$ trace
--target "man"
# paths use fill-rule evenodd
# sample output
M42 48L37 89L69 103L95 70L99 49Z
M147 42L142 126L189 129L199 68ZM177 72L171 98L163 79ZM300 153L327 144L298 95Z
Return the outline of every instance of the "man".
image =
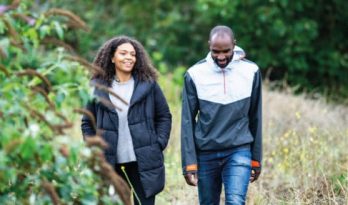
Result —
M222 185L224 185L226 204L245 204L246 195L249 183L255 181L259 177L261 170L262 144L261 115L261 74L257 65L244 59L244 51L236 46L233 32L228 26L216 26L210 31L209 44L210 51L205 59L200 61L189 69L185 75L182 106L182 123L181 140L183 172L187 184L198 187L200 205L219 204Z

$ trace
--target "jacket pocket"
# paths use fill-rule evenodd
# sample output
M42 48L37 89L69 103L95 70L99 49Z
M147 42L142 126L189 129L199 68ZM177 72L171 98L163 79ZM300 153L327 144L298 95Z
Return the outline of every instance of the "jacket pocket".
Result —
M163 154L161 150L160 145L157 143L156 143L149 146L142 147L135 150L138 164L139 168L139 171L145 171L158 168L159 167L163 166Z
M150 130L151 144L158 144L161 150L164 150L162 148L162 144L160 143L158 139L159 139L159 138L155 131L154 130Z
M136 124L130 125L129 126L133 141L133 144L134 148L137 148L150 145L151 143L151 137L147 128L146 122L141 122Z

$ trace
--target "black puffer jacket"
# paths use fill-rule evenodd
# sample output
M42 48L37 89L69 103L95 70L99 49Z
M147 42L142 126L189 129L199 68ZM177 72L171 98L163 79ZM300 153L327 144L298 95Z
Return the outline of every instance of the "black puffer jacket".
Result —
M163 190L165 179L165 172L163 155L162 151L167 145L171 128L171 114L165 98L159 86L156 82L147 82L139 81L134 77L135 81L134 90L130 103L128 114L128 121L138 165L138 169L145 194L148 197L158 193ZM109 148L105 152L105 156L108 162L113 165L117 162L116 155L117 151L118 131L118 116L116 110L107 104L111 103L108 93L100 89L95 89L94 94L97 99L87 105L87 109L93 114L96 120L97 129L101 129L104 140L109 144ZM84 137L88 136L92 136L96 134L90 119L83 115L81 128ZM94 82L104 85L107 83L97 80ZM102 103L98 99L104 99L110 103Z

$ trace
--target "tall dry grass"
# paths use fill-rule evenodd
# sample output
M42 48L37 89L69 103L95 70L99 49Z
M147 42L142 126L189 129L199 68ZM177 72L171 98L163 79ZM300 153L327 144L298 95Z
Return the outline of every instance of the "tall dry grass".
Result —
M299 96L263 89L263 141L264 153L262 173L258 181L249 186L247 204L326 204L348 204L348 108L336 105L328 105L324 101L307 99L304 95ZM157 198L157 204L191 204L198 204L197 189L186 185L181 170L180 147L180 95L181 91L179 87L169 84L167 80L162 79L161 85L170 103L173 119L173 128L170 141L165 153L166 165L166 188ZM223 195L220 203L223 204Z
M262 173L258 181L249 186L247 205L255 205L291 205L317 204L322 205L348 205L348 107L327 104L322 100L309 100L305 95L295 96L289 93L270 91L264 85L263 98L263 166ZM173 116L172 132L168 146L165 151L166 179L165 190L156 197L156 204L167 205L193 205L198 204L197 188L186 185L181 169L180 138L181 92L181 88L173 83L170 76L160 78L160 84L168 100ZM76 136L80 136L80 130L79 123L76 123L72 131ZM220 204L224 204L223 195Z

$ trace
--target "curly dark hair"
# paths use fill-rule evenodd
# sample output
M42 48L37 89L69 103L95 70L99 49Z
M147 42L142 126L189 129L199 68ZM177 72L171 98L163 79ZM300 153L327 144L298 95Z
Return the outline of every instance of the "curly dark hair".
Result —
M93 62L94 65L99 67L105 72L101 73L101 72L93 74L93 79L101 79L107 82L108 86L110 86L115 76L115 65L111 62L112 56L113 58L115 52L119 45L126 43L130 43L134 48L136 52L136 62L132 71L132 74L135 75L138 80L143 81L156 81L158 76L157 71L153 65L147 53L142 44L133 38L126 36L117 36L107 41L99 50Z

